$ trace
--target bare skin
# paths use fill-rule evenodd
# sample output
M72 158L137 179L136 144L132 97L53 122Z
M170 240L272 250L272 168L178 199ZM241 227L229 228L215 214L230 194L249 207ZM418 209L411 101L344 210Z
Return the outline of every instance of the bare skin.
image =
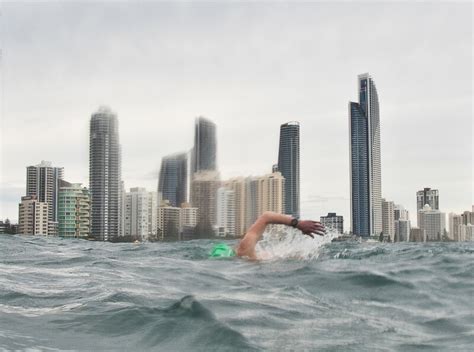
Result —
M237 256L242 257L247 257L252 260L258 259L255 250L257 242L261 239L267 225L272 224L282 224L290 226L292 218L291 216L272 212L264 212L249 229L240 242L237 248ZM322 236L325 234L325 227L320 222L308 220L300 220L297 225L297 228L305 234L314 238L314 234Z

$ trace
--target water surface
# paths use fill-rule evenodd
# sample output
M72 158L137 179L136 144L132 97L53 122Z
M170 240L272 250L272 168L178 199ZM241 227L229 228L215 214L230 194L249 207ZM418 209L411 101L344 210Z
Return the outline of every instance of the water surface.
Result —
M319 238L315 240L289 233L285 238L266 240L260 247L270 260L251 262L240 259L211 260L206 258L214 241L206 240L172 243L115 244L56 238L0 235L0 350L102 350L219 351L364 351L422 351L433 350L466 351L472 347L474 336L474 279L474 243L408 243L392 244L345 242L338 243Z

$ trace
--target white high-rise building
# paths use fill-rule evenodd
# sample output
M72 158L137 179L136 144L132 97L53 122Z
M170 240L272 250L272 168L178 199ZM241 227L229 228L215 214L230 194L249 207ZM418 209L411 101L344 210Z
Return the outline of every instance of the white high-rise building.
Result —
M182 203L181 210L181 227L194 227L197 225L198 219L198 208L194 207L191 207L189 203Z
M222 183L225 188L234 191L235 207L235 235L239 236L245 233L247 228L246 223L247 213L246 215L247 208L246 204L247 198L246 189L247 191L246 183L246 179L243 177L238 177L227 180Z
M159 193L154 191L155 192L147 192L148 202L148 237L153 236L153 237L157 235L157 231L158 225L157 223L158 219L158 205L160 201L162 200L157 197L159 197Z
M395 216L394 211L395 207L394 202L390 201L386 201L385 199L382 199L382 231L384 235L390 236L390 238L393 242L395 239Z
M120 181L119 206L119 236L125 236L125 206L126 192L125 188L124 181Z
M439 210L439 192L437 189L433 189L426 187L423 190L417 191L416 195L417 199L417 215L418 227L421 227L419 213L419 211L423 209L425 205L429 205L432 210Z
M21 202L19 205L19 233L25 235L49 235L49 204L46 202L40 202L35 194L32 196L25 196L21 198Z
M58 219L58 206L59 182L64 179L64 168L60 167L53 167L51 162L47 161L41 161L41 163L35 166L27 166L26 193L27 196L36 196L38 201L48 203L48 235L57 235Z
M218 230L218 235L226 237L229 236L234 237L236 233L235 231L236 225L235 221L236 219L236 211L235 192L231 190L224 187L220 187L217 191L217 221L216 225Z
M285 213L285 179L280 172L275 172L270 174L264 175L256 178L257 186L257 209L258 215L262 214L266 211L272 211L278 213Z
M147 240L149 228L148 221L148 216L149 204L148 193L145 188L134 187L130 189L130 192L127 192L125 196L125 208L124 212L125 220L125 236L137 237L141 240Z
M445 224L445 213L441 212L438 210L433 210L428 204L423 207L423 209L418 211L418 217L420 221L420 229L423 235L424 241L442 241L446 227Z
M280 213L284 213L285 209L285 179L280 172L276 171L267 175L252 177L254 176L233 178L223 182L222 185L228 189L234 191L235 203L235 221L236 225L235 236L243 235L246 231L255 221L259 215L266 211L272 211Z
M88 189L84 187L82 187L80 183L70 183L64 180L60 180L60 184L58 200L58 236L65 237L87 238L90 234L90 197Z
M448 235L451 240L456 241L460 241L460 224L461 226L463 222L463 218L462 215L457 214L453 213L449 213L448 215L449 233Z
M403 205L397 204L394 209L394 219L397 220L409 220L409 214L408 210L405 209Z

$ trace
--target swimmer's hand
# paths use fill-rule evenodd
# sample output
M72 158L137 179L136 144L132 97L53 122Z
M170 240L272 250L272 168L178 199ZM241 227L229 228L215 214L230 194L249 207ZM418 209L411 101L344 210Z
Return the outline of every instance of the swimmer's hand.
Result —
M326 233L326 230L323 224L320 223L320 222L308 220L302 220L298 222L297 227L300 231L302 231L304 235L307 235L313 238L314 238L314 234L316 234L322 236Z

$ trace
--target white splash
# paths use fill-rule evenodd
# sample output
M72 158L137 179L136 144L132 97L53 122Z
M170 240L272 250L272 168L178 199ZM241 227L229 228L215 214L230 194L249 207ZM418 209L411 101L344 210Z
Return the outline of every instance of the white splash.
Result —
M330 230L323 236L314 235L314 239L309 236L302 234L299 230L288 228L282 229L280 228L265 232L262 240L257 243L256 250L258 258L262 260L289 259L300 259L307 260L316 259L319 255L321 247L330 242L335 238L341 236L337 232Z

